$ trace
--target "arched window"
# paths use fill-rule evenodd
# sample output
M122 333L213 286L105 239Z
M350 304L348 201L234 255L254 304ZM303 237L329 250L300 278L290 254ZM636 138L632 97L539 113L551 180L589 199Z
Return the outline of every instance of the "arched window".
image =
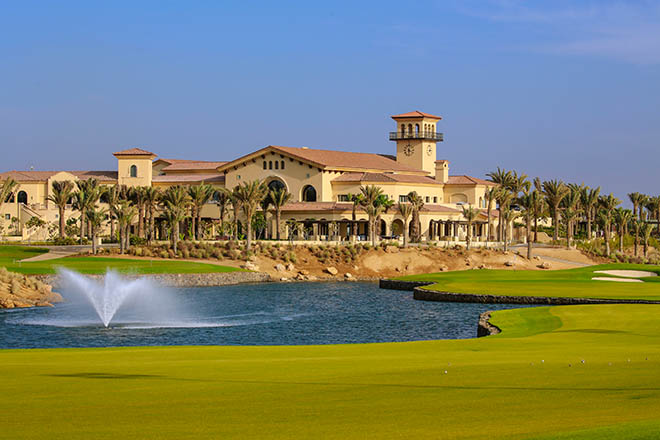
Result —
M263 169L266 170L267 168L267 163L265 160L263 163Z
M279 162L277 161L275 161L275 169L277 170L279 167Z
M137 177L137 166L135 165L131 165L130 170L130 177Z
M272 161L269 161L269 170L272 170L273 166L273 165Z
M412 124L408 124L408 136L410 137L412 134Z
M268 183L268 186L269 190L273 191L286 190L286 187L282 181L278 180L272 180L272 181Z
M415 124L415 136L417 137L419 136L420 128L419 124Z
M406 132L405 124L401 124L401 135L402 137L405 136L405 130Z
M282 171L285 167L285 162L283 159L281 162L280 169L282 169Z
M26 192L24 191L19 191L17 197L17 199L18 203L27 204L28 202L28 197Z
M317 199L317 195L316 191L314 187L310 185L307 185L303 188L302 193L302 201L307 202L315 202Z

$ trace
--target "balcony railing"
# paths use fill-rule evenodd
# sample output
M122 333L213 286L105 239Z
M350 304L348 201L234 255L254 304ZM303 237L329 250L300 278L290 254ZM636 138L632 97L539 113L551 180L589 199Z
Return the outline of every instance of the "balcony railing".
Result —
M438 142L443 142L443 133L425 131L421 131L416 133L402 132L389 132L389 140L393 141L409 139L417 139L430 140Z

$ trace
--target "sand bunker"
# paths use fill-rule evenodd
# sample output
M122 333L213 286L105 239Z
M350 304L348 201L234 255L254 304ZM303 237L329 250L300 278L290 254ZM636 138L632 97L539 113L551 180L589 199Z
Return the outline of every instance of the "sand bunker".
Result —
M593 277L592 280L605 281L621 282L636 283L641 283L644 282L638 279L626 278L621 278L601 277Z
M603 270L593 272L599 274L604 274L614 276L626 278L633 278L654 277L658 275L654 272L631 270Z

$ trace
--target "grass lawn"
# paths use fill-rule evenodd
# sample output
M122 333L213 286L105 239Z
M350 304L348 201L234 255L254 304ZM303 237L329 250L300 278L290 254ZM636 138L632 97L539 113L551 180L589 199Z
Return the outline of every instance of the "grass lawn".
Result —
M567 270L547 271L478 270L447 272L400 277L401 280L418 281L431 281L437 284L425 287L427 289L460 293L504 295L598 298L660 300L660 277L644 278L645 283L622 283L606 281L594 281L591 277L608 277L603 274L594 274L594 271L607 270L639 270L660 273L660 266L617 264L601 265Z
M492 319L504 333L481 339L357 345L275 347L161 347L0 351L0 438L23 439L96 439L303 438L344 439L384 438L513 439L522 438L559 439L656 439L660 430L660 305L600 305L528 308L495 312Z
M20 260L43 254L49 250L40 248L20 246L8 246L2 245L0 249L0 267L5 266L8 270L25 274L54 274L59 266L85 274L104 274L108 268L121 273L142 274L181 273L206 273L229 272L242 270L232 267L184 261L168 260L127 259L123 258L99 257L68 257L51 260L32 262L20 262Z

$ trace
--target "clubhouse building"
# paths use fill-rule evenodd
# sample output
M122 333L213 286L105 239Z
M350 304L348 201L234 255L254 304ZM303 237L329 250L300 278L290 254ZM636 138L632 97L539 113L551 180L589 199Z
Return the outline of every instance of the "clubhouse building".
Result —
M219 188L224 187L230 189L243 182L261 179L271 188L284 188L292 194L292 201L282 209L282 224L292 218L304 226L304 235L295 238L315 240L347 240L351 234L353 205L349 195L360 193L360 186L377 185L392 202L406 201L408 192L416 191L425 203L420 215L424 240L460 240L466 236L466 223L462 215L462 205L467 204L484 209L486 205L485 192L494 183L466 175L449 175L449 161L437 158L437 143L443 141L443 135L436 130L441 117L417 111L391 116L396 124L395 131L389 132L389 140L396 143L395 155L350 152L270 145L229 161L205 161L158 158L156 154L140 148L133 148L113 153L117 160L117 169L112 171L9 171L0 174L0 182L10 177L20 184L0 209L6 235L13 227L14 235L24 240L44 240L47 234L43 229L35 230L26 226L31 217L37 217L48 223L58 223L58 208L46 198L52 190L52 181L96 178L101 185L152 186L162 188L174 185L194 185L204 182ZM404 222L394 206L381 216L379 231L382 237L402 236ZM486 240L485 211L473 226L475 240ZM357 213L358 227L357 234L363 238L368 236L367 215L359 207ZM202 211L203 219L219 220L219 209L212 200ZM274 221L270 221L267 234L274 237ZM66 216L77 217L79 212L67 208ZM286 228L282 227L283 237L287 237ZM215 238L212 230L208 238Z

